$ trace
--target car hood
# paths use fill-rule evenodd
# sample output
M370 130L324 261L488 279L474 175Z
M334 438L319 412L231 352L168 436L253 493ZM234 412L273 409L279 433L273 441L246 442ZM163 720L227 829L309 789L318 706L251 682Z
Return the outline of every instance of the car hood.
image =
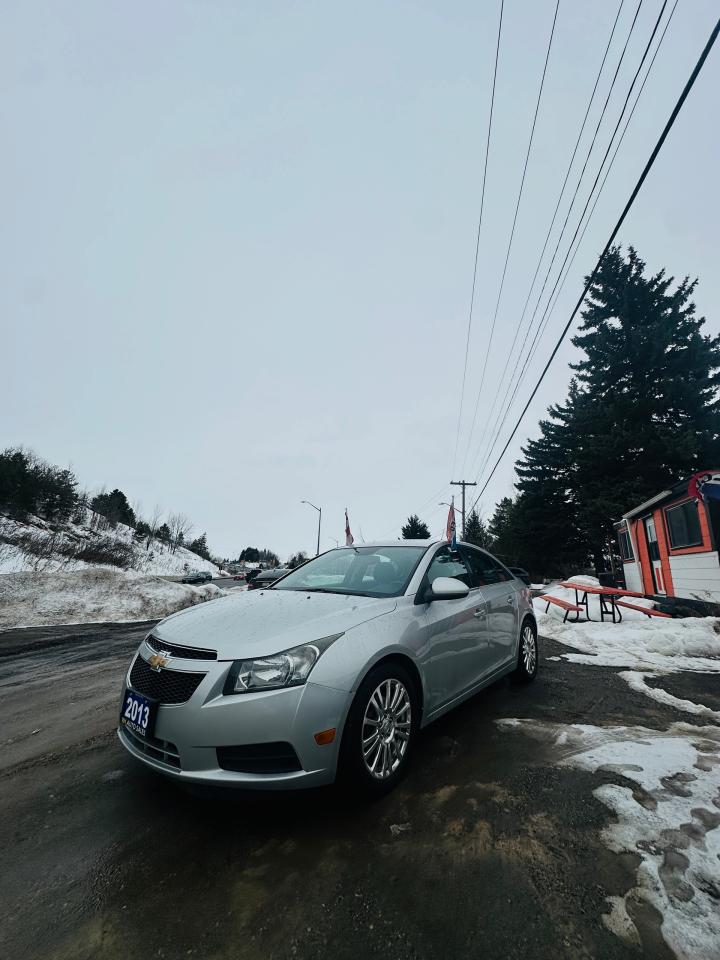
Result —
M151 632L158 638L172 644L209 648L217 651L219 660L239 659L273 654L295 646L347 631L359 624L394 611L397 604L396 598L370 598L345 595L273 590L259 590L239 593L195 606L172 615L159 623Z

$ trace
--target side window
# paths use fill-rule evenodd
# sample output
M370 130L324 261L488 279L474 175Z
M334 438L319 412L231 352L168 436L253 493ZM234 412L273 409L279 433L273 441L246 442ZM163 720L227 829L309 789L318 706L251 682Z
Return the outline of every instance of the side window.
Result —
M451 553L450 547L442 547L435 556L430 565L427 572L428 583L432 583L439 577L451 577L459 580L469 587L473 585L468 567L459 553Z
M507 581L512 578L508 571L492 556L479 550L465 548L471 568L475 585L483 586Z

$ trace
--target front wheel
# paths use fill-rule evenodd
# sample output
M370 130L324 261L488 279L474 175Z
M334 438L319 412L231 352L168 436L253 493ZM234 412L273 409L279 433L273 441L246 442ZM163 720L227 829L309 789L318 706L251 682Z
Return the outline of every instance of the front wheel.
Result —
M538 652L537 631L533 622L528 619L523 622L521 631L517 666L515 672L515 676L519 681L528 683L535 679L538 667Z
M419 708L413 677L400 663L389 662L372 669L358 689L347 718L340 760L340 779L372 796L379 796L390 791L404 777L417 728Z

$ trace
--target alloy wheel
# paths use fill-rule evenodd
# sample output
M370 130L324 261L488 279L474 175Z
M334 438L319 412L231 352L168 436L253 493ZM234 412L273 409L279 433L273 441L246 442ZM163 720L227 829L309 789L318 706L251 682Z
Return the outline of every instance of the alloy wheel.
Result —
M522 659L525 671L530 677L534 672L537 659L537 643L532 628L528 625L523 629L522 640Z
M370 697L364 712L362 727L362 751L364 764L370 775L379 780L385 780L398 769L407 750L411 731L411 701L407 688L400 680L389 678L382 681L376 688Z

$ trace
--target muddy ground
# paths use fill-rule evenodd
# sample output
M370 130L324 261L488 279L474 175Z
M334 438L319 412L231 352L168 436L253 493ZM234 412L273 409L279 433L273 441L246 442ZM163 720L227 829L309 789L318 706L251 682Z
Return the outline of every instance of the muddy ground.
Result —
M290 794L192 796L139 767L118 744L114 731L122 673L146 626L82 626L0 633L0 850L0 955L9 958L123 958L368 958L613 958L670 956L659 932L660 918L651 907L636 907L641 948L629 946L608 931L602 921L608 895L623 894L634 885L638 857L610 852L599 836L611 813L591 793L601 782L625 783L621 775L558 768L544 746L518 732L497 730L497 718L531 718L565 723L634 724L660 729L689 717L629 689L613 670L546 659L568 649L545 640L538 679L527 688L503 680L422 733L409 776L397 791L373 805L357 804L332 789ZM718 681L696 673L656 681L677 695L710 704L707 693Z

